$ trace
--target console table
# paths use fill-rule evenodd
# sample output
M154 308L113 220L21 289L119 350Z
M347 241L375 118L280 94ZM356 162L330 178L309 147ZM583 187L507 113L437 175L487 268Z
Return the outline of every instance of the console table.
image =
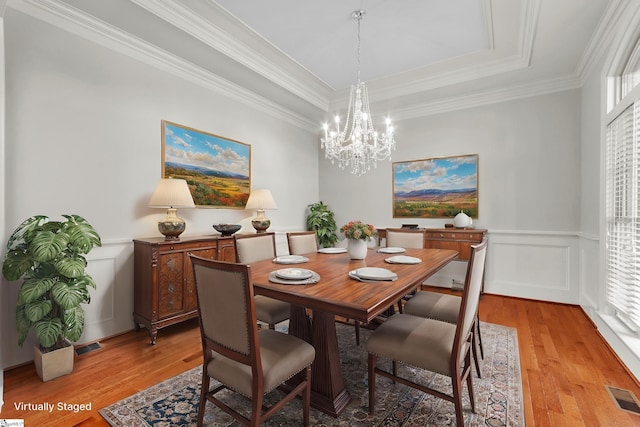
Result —
M424 228L425 234L425 240L424 247L430 249L452 249L458 251L458 256L456 260L468 261L470 254L470 246L481 243L487 234L487 229L463 228L465 229L451 228ZM386 229L377 229L379 239L386 238Z
M156 343L158 329L198 316L197 301L192 269L189 254L207 258L235 262L235 246L233 237L202 236L200 237L185 237L178 240L168 241L161 237L134 240L134 319L136 330L143 326L148 330L152 344Z

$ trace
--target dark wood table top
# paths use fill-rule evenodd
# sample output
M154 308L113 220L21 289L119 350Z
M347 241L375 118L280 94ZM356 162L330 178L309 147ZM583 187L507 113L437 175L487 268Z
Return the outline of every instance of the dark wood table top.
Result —
M255 293L286 301L312 310L321 311L364 322L369 322L382 313L405 295L415 289L426 279L442 268L457 256L457 251L444 249L407 249L403 255L419 258L423 261L418 264L393 264L383 261L387 258L398 254L379 253L374 249L369 249L365 260L351 260L347 253L334 254L314 253L304 254L310 260L304 263L291 265L277 264L270 259L250 264ZM314 284L302 285L294 285L273 283L269 281L269 272L286 268L300 268L312 270L320 275L320 281ZM398 279L394 281L360 282L348 276L348 272L363 267L376 267L385 268L398 274Z

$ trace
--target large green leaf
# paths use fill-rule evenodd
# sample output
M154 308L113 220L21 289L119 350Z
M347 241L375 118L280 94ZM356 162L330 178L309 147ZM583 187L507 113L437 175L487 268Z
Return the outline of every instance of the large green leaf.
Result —
M91 288L96 289L96 284L93 278L89 275L86 274L82 276L77 278L72 279L70 282L73 285L87 289L89 287L93 287Z
M26 314L24 305L17 305L15 314L16 324L16 330L18 334L18 342L19 346L22 346L27 337L32 324L32 323L28 318Z
M83 288L75 286L69 286L67 283L59 281L53 287L51 291L53 297L56 302L63 310L67 310L79 306L85 299L86 292Z
M24 311L27 318L32 322L37 322L46 317L51 311L53 306L52 301L48 300L41 300L35 302L24 305Z
M62 321L58 318L51 318L47 317L37 322L33 326L40 343L43 348L48 348L54 346L61 335L63 330L63 326Z
M3 261L2 272L3 275L7 280L12 281L20 279L24 274L28 272L33 268L34 264L33 258L27 250L26 252L26 246L21 245L12 250L11 250L6 253Z
M87 264L86 260L83 256L79 255L68 255L61 258L54 264L58 272L64 276L70 278L74 278L81 277L84 273Z
M11 235L7 243L7 249L14 249L15 245L21 244L23 242L29 242L33 237L43 223L44 223L49 219L45 216L41 215L37 215L29 218L17 227Z
M57 281L51 278L40 279L39 277L25 280L19 291L18 298L18 304L26 304L31 303L37 300L53 287L53 286Z
M68 340L73 342L77 341L80 337L83 331L84 323L84 313L81 307L76 307L69 310L64 311L64 335Z
M75 252L84 254L89 253L94 246L101 246L101 240L96 230L83 218L77 215L62 215L70 221L66 225L65 231L69 236L71 245Z
M68 234L62 233L55 233L51 231L42 231L33 238L29 244L29 249L32 253L35 260L43 262L50 261L59 256L67 247L69 240Z

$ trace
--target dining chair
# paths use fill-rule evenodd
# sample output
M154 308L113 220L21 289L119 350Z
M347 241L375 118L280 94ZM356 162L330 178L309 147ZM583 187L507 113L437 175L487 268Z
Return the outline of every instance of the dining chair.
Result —
M388 247L415 248L420 249L424 248L425 236L425 230L404 228L390 228L386 230L386 246ZM399 313L403 313L403 302L409 300L416 292L414 291L399 300L397 304Z
M317 252L319 245L316 231L305 231L303 232L290 232L286 233L289 252L292 255L301 255L306 253Z
M471 369L471 349L473 338L473 329L478 309L486 252L486 241L477 245L471 246L471 252L457 320L454 324L403 313L395 314L380 325L371 335L367 341L368 363L369 410L372 415L375 411L376 375L384 376L394 381L454 403L457 426L464 426L464 419L462 395L463 386L466 381L472 410L475 414L475 402ZM452 390L451 395L398 374L398 362L421 369L445 375L451 378ZM385 370L377 365L380 357L391 361L391 371Z
M454 324L457 322L461 304L461 297L456 295L444 294L439 292L425 291L419 291L409 300L404 304L404 313L416 316L438 320ZM478 313L475 314L472 354L475 362L476 372L481 379L481 373L477 349L479 345L480 351L480 358L484 359L484 353ZM485 255L485 264L479 267L484 272L486 261Z
M263 233L234 235L236 254L236 258L239 263L246 264L250 264L254 262L276 257L275 240L275 234L271 232ZM255 296L256 315L257 319L268 324L269 329L275 329L275 325L289 319L291 307L289 303L275 299L260 295Z
M216 261L191 255L198 305L204 362L197 422L197 426L203 426L206 402L211 402L245 425L257 427L297 396L301 394L303 405L303 424L308 427L309 421L311 366L315 356L315 348L308 343L294 336L267 329L258 330L251 270L249 265ZM251 416L244 415L217 398L216 394L224 390L237 392L251 400ZM302 380L278 402L269 407L264 406L264 396L298 373ZM210 390L210 381L212 378L221 384Z

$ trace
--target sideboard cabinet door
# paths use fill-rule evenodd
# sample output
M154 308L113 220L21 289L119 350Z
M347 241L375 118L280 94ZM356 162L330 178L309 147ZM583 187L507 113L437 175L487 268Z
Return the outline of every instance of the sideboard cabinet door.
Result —
M158 330L164 327L178 323L197 316L197 299L195 291L192 268L189 256L191 254L211 259L217 259L217 237L188 237L175 241L166 241L162 238L138 239L134 240L134 311L133 316L137 331L142 325L148 330L151 340L151 344L155 344Z

